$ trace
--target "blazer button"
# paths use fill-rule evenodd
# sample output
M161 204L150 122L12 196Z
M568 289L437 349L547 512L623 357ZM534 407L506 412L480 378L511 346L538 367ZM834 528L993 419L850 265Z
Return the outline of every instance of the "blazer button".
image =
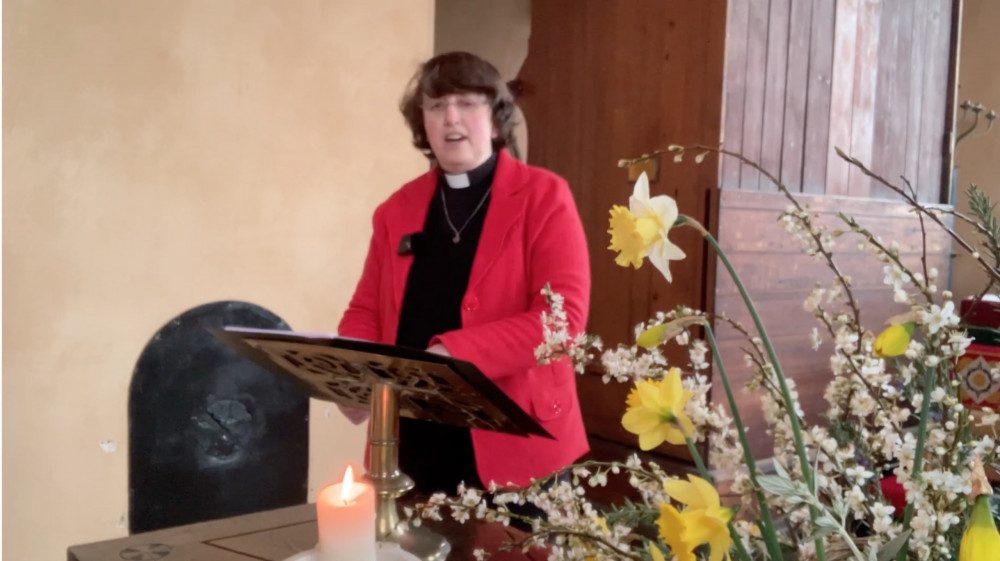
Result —
M477 310L479 306L479 300L474 296L467 296L463 303L463 309L469 312Z
M562 409L562 407L561 402L557 401L554 401L551 406L552 412L553 414L557 414L561 413Z

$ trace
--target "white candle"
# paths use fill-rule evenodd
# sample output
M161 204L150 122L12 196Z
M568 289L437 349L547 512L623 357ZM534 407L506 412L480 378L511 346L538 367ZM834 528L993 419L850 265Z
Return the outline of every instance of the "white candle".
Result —
M316 500L319 541L319 561L375 561L376 556L375 521L375 492L370 484L360 481L354 481L352 469L348 465L342 482L330 485L321 490Z

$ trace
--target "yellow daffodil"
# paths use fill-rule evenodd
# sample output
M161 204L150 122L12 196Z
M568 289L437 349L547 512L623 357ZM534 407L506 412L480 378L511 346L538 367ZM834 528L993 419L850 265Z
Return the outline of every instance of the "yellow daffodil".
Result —
M895 357L903 354L909 346L910 340L915 327L913 321L908 323L892 325L883 331L875 340L873 344L873 353L880 358Z
M622 419L622 426L630 432L639 436L639 445L642 450L651 450L665 441L676 445L685 443L684 434L690 435L694 432L692 422L683 412L683 407L692 396L691 392L684 389L681 380L680 370L672 367L661 381L643 380L636 382L634 391L637 399L633 400L634 406L629 407Z
M642 173L636 183L627 208L614 204L610 212L610 228L607 232L612 235L609 249L620 253L616 256L616 264L625 267L631 265L638 270L647 254L650 261L664 276L668 282L673 281L669 268L669 260L682 260L685 256L683 251L669 240L667 235L679 216L676 203L672 198L664 195L649 198L649 183L646 174Z
M654 218L641 218L634 216L628 208L618 205L613 205L610 213L608 234L611 234L611 241L608 249L619 252L615 259L616 263L620 266L626 267L630 265L637 269L641 267L649 246L656 240L659 232L659 222Z
M693 475L688 475L688 481L678 480L664 481L664 489L671 498L688 506L680 514L683 520L685 531L683 538L685 543L697 545L708 544L710 548L710 561L719 561L729 558L729 551L733 544L728 528L728 524L734 513L733 509L721 505L718 493L708 481Z
M981 460L976 458L974 464L972 479L972 494L975 498L970 519L960 543L959 554L959 561L983 561L996 559L1000 548L1000 538L989 505L988 496L993 493L991 487L986 477Z
M669 504L660 504L660 516L656 522L659 531L658 535L670 549L672 555L676 556L677 561L697 561L693 550L699 544L686 542L685 537L688 532L685 521L675 507ZM655 546L650 548L651 554L658 553Z
M637 407L641 405L641 401L639 397L638 387L633 387L630 391L626 398L627 409L631 409Z
M976 497L969 522L961 540L959 557L959 561L980 561L995 560L1000 553L1000 538L990 509L987 494Z

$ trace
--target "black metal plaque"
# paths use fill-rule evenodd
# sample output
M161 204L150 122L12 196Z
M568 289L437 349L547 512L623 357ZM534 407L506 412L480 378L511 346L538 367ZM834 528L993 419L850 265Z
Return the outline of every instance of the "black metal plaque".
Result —
M138 360L131 381L128 409L129 423L129 529L134 533L304 503L307 497L308 453L308 396L290 379L275 376L212 336L209 330L236 322L268 329L288 329L284 321L268 310L247 302L225 301L202 305L187 311L167 323L152 338Z

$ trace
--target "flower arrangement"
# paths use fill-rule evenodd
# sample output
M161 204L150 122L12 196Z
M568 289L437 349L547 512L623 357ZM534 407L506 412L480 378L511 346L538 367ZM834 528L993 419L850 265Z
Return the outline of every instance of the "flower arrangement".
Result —
M544 291L551 310L542 316L545 341L535 352L540 361L571 360L579 372L599 358L606 379L633 383L621 425L637 436L640 449L650 450L664 442L688 446L698 473L680 477L635 456L624 462L583 462L522 489L459 489L458 497L436 495L416 510L425 517L440 517L442 508L461 520L469 517L506 523L517 519L531 528L513 548L545 547L550 559L692 561L696 559L858 561L954 560L971 561L1000 558L1000 542L987 496L990 490L981 465L997 465L996 432L1000 415L986 407L973 413L961 401L953 366L972 341L957 317L951 293L938 289L936 270L904 264L894 243L885 243L850 216L840 215L846 229L833 231L819 224L779 180L743 156L712 146L675 146L635 160L622 160L622 167L668 152L679 163L692 151L698 164L711 150L738 159L767 176L790 201L778 220L810 255L830 266L833 284L816 286L803 305L819 322L811 337L833 341L832 380L823 392L827 406L823 423L807 424L794 382L784 371L749 294L715 238L697 221L681 214L669 196L651 196L645 174L637 180L628 207L615 205L610 212L610 247L618 265L638 268L647 260L671 282L670 265L686 256L669 238L672 228L693 227L712 246L746 303L757 335L738 325L750 342L746 359L755 372L749 390L758 393L774 445L772 462L764 467L754 458L714 335L715 324L732 320L684 307L665 312L636 327L636 344L603 350L599 337L568 332L560 294ZM911 190L891 183L840 151L841 158L900 195L922 221L941 227L988 272L987 292L1000 284L1000 229L994 214L995 204L973 184L968 191L971 209L968 214L924 206ZM909 308L877 336L862 325L850 281L837 268L833 247L838 237L853 236L882 266L895 301ZM599 509L586 497L586 488L606 485L609 477L626 478L637 498ZM941 218L943 211L972 224L979 237L969 242L951 231ZM672 344L687 346L688 364L669 364L661 349ZM510 506L531 502L547 514L541 519L519 516ZM711 383L721 384L728 406L708 400ZM739 499L723 505L716 484L724 481ZM709 352L714 359L713 383L709 378ZM715 470L708 471L701 449ZM996 366L987 375L1000 379Z

